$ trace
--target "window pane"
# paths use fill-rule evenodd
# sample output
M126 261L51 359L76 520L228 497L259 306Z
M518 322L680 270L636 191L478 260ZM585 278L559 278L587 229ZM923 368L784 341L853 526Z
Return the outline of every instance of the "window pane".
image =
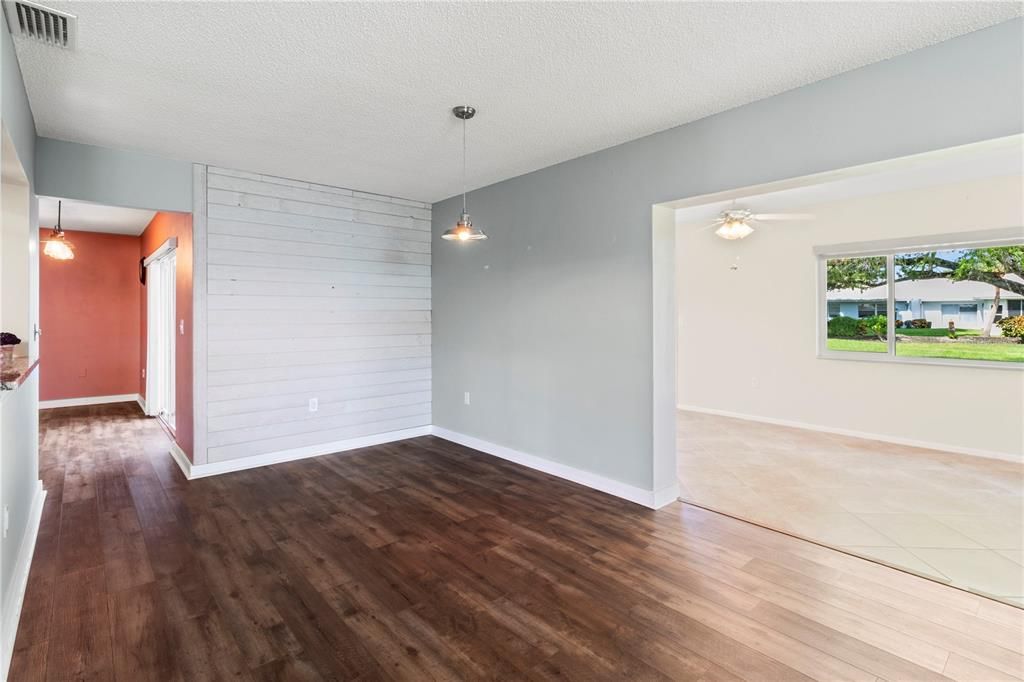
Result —
M895 298L907 302L907 310L897 313L896 352L897 356L1016 362L1024 362L1024 345L1019 338L1003 333L1000 321L1020 314L1020 295L1012 290L1021 286L1019 273L1024 265L1024 246L1013 246L924 252L902 253L895 255ZM1010 289L996 286L1004 280Z
M831 351L887 353L887 327L886 312L887 308L886 257L864 257L860 258L830 259L826 261L827 283L827 348Z

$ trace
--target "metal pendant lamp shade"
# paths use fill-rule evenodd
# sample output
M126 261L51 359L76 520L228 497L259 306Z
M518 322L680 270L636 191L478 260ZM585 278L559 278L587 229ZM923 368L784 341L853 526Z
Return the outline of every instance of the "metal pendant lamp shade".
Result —
M47 256L56 260L72 260L75 256L72 244L67 240L61 225L61 214L62 202L58 202L58 219L57 224L53 229L49 240L46 241L43 252Z
M464 105L453 108L453 114L463 122L463 207L461 215L455 226L442 233L442 239L453 241L478 241L487 239L487 235L479 228L474 227L466 206L466 121L474 116L476 112L473 107Z

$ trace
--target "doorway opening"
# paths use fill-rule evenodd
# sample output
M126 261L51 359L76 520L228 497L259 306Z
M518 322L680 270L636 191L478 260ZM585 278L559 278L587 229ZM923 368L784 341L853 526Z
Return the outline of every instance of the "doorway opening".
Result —
M1004 320L1024 296L1024 247L1023 136L664 204L654 208L655 374L655 467L671 453L682 500L1014 605L1024 605L1024 569L1021 484L1024 480L1024 428L1018 416L1024 411L1024 342ZM739 239L720 238L711 227L717 217L737 206L753 213L811 215L807 220L753 223L754 231Z
M171 429L175 429L175 349L177 338L176 306L176 238L170 238L143 262L145 273L147 339L145 369L145 391L144 404L146 414L160 418Z
M76 408L87 421L97 405L125 403L123 411L154 417L172 439L174 455L187 457L192 448L192 225L191 214L105 205L60 197L39 196L39 237L42 245L58 239L62 243L58 249L39 249L40 369L40 410Z

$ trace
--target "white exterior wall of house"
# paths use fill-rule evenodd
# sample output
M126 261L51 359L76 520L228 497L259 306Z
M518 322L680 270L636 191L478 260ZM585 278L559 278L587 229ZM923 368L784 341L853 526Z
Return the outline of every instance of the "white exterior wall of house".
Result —
M994 302L994 289L991 285L975 282L953 282L946 280L922 280L910 282L898 282L896 286L896 298L895 305L896 319L905 322L915 319L925 319L931 322L933 328L945 328L952 320L958 329L982 329L986 318ZM873 304L884 305L886 298L886 287L880 286L861 291L851 290L832 291L826 298L834 304L838 301L840 316L858 318L860 304ZM1001 295L1002 316L1022 315L1022 295L1003 289ZM998 327L994 327L993 333L998 335ZM833 308L829 316L836 315Z

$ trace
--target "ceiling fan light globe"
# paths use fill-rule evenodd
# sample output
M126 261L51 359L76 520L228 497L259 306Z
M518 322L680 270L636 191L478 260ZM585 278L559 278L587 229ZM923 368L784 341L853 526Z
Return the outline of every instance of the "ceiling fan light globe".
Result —
M737 240L745 238L755 231L750 225L743 221L737 221L729 220L724 223L716 230L715 234L720 237L727 240Z

